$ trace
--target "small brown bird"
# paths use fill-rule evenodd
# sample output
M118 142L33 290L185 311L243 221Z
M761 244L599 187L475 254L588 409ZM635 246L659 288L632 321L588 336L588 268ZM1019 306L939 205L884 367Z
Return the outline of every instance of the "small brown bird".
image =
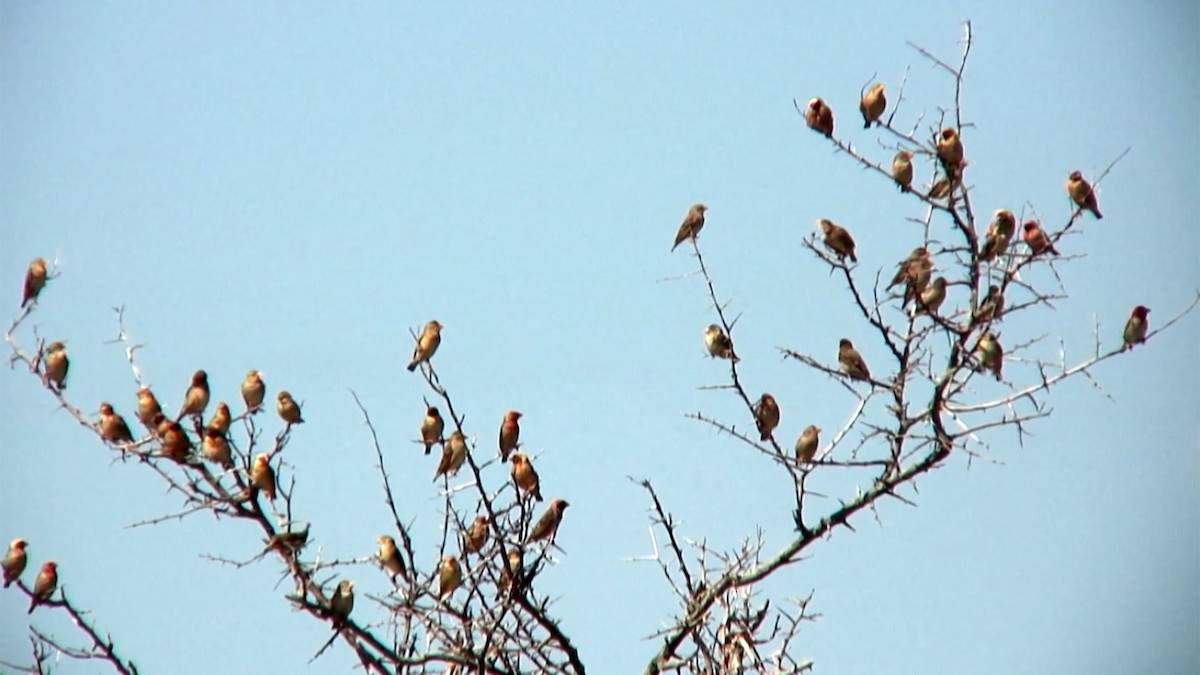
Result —
M107 402L103 402L100 407L100 435L101 439L112 444L130 443L134 440L131 430L123 417L115 412L113 406Z
M229 443L224 433L210 426L206 429L202 447L205 458L227 469L233 466L232 456Z
M264 552L275 550L283 554L293 554L303 549L307 542L311 526L303 520L296 523L288 523L285 528L270 537Z
M499 433L499 448L502 462L507 462L510 453L517 449L519 442L519 436L520 432L519 419L524 415L518 411L510 410L505 415Z
M518 488L533 496L538 501L544 501L540 492L540 482L539 477L528 457L523 452L514 452L511 457L512 468L511 475Z
M342 580L338 585L330 601L330 612L334 631L343 629L354 606L354 582L347 580Z
M304 423L301 413L301 409L288 391L280 391L277 396L277 411L281 419L289 425Z
M766 441L773 438L773 430L779 425L781 414L780 409L774 397L769 393L764 393L755 404L753 410L756 427L760 434L760 441Z
M57 565L54 561L49 561L44 563L39 573L36 578L31 596L31 603L27 613L30 615L39 604L49 601L56 589L58 584Z
M66 389L66 379L70 364L65 345L63 341L55 341L46 348L44 359L44 380L47 385L53 385L56 390L62 391Z
M712 323L704 332L704 339L705 345L710 357L728 359L738 360L734 355L731 341L720 326Z
M534 525L530 532L528 542L544 540L548 538L553 539L561 522L564 510L570 505L565 500L558 498L552 501L545 512Z
M507 564L502 570L501 590L507 590L513 586L515 580L517 587L524 583L524 570L523 553L520 547L513 546L509 548L507 552Z
M864 129L869 129L873 123L877 122L882 115L886 108L885 86L881 83L874 83L863 96L860 102L860 111L864 120Z
M223 435L227 433L230 427L231 421L231 412L228 406L225 402L219 402L217 406L214 414L210 419L206 428L215 430Z
M999 209L995 213L989 227L986 239L978 258L983 261L993 260L1006 251L1015 233L1016 227L1016 220L1014 215L1006 209Z
M902 192L910 192L914 174L913 166L911 162L913 155L910 151L899 151L894 157L892 165L892 176L897 185Z
M463 534L463 546L465 554L479 553L486 543L489 533L490 519L486 516L476 516L473 523Z
M137 417L142 424L153 432L156 428L155 418L162 413L162 408L151 390L147 387L142 387L137 394L138 401L137 410Z
M414 372L420 363L428 363L440 345L441 339L440 333L444 326L434 319L427 323L415 346L411 362L407 366L407 371Z
M248 373L245 379L241 385L241 391L247 411L253 414L261 410L265 395L265 384L262 378L260 371L251 369Z
M456 475L464 463L468 452L466 437L461 431L455 430L443 447L443 453L433 480L436 482L439 477Z
M461 586L463 580L461 567L456 557L448 554L443 560L439 570L439 586L438 595L439 599L452 594L456 590Z
M809 103L805 111L805 120L808 127L822 134L828 138L832 138L834 131L834 116L830 107L820 98L814 98Z
M991 285L986 296L980 303L976 316L977 322L982 323L990 321L999 321L1003 312L1004 304L1004 298L999 286L995 285Z
M270 464L268 456L263 452L256 456L251 472L251 499L255 498L257 491L261 490L273 504L276 497L277 491L276 475Z
M28 268L24 283L23 296L21 307L23 308L31 301L36 300L46 283L47 279L47 266L48 262L42 258L36 258L30 264Z
M946 298L947 280L940 276L935 279L917 296L917 300L913 307L911 316L914 318L919 315L924 314L937 314L938 310Z
M444 422L438 410L435 406L430 405L420 427L420 431L425 450L424 454L429 455L433 445L441 443L444 430Z
M174 421L164 417L163 423L159 427L159 434L161 438L161 455L181 464L185 464L189 457L193 445L185 429L178 421Z
M154 417L151 423L151 430L154 436L160 439L164 437L174 421L170 419L160 411Z
M1144 306L1139 305L1133 309L1132 313L1125 326L1123 333L1124 350L1131 349L1134 345L1144 343L1149 329L1148 316L1151 310Z
M1023 239L1029 247L1031 251L1031 257L1039 255L1044 252L1048 252L1052 255L1059 255L1059 253L1046 233L1041 229L1039 224L1035 221L1030 221L1025 223L1023 227L1024 231Z
M984 333L978 345L979 359L982 368L993 372L997 381L1001 381L1004 355L1003 349L997 337L989 331Z
M393 537L385 535L378 537L379 547L376 558L384 570L388 572L394 583L397 575L407 581L408 577L406 566Z
M705 223L705 214L707 206L698 202L690 208L677 233L671 252L673 252L683 241L695 240Z
M5 589L22 574L27 565L27 542L22 537L13 539L1 564L3 572L3 585Z
M812 462L819 445L819 433L823 430L814 425L809 425L803 431L796 443L795 448L797 461L801 463L808 463Z
M1066 185L1069 195L1077 206L1081 209L1089 211L1098 219L1104 218L1098 208L1098 200L1092 187L1079 171L1075 171L1070 174Z
M839 342L838 360L842 368L851 379L866 381L870 381L871 377L869 369L863 358L854 347L849 339L842 338Z
M209 402L210 392L206 371L198 369L193 375L191 384L186 392L184 405L176 419L180 420L189 415L202 416Z
M913 250L906 259L899 263L897 271L888 287L890 289L899 284L905 284L902 307L917 298L926 288L929 284L933 269L933 261L926 247L918 247Z
M958 170L963 163L964 155L964 150L962 142L956 130L952 128L946 128L941 131L937 143L937 155L946 170L947 175L955 176L959 175Z
M849 231L826 219L821 219L817 222L825 236L823 240L825 246L834 252L840 261L849 256L852 262L857 262L855 242Z

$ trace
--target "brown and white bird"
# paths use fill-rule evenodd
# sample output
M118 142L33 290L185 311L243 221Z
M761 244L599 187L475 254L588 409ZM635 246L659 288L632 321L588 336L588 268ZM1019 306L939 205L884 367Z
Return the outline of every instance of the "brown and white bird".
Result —
M460 564L456 557L448 554L443 560L440 566L439 573L439 583L438 598L440 599L451 594L461 586L463 578Z
M54 561L49 561L44 563L40 571L35 580L31 596L31 603L27 613L31 614L39 604L49 601L57 587L58 582L57 565Z
M393 583L397 576L407 581L408 577L406 566L393 537L386 535L376 538L379 545L376 557L381 566L391 576Z
M830 107L820 98L813 98L809 103L805 111L805 120L808 127L822 134L828 138L831 138L834 132L834 116Z
M552 501L546 510L531 529L528 541L537 541L554 538L561 523L563 513L570 503L558 497Z
M115 412L113 406L107 402L103 402L100 407L100 436L102 440L112 444L130 443L134 440L131 430L124 418Z
M252 414L261 410L265 397L265 384L262 378L260 371L251 369L241 385L241 392L247 411Z
M869 129L873 123L877 122L882 115L886 108L885 86L881 83L874 83L863 96L860 102L860 111L864 120L864 129Z
M990 321L999 321L1003 312L1004 304L1004 298L1000 287L996 285L991 285L988 290L987 294L981 302L976 313L976 322L983 323Z
M977 348L980 365L983 369L992 371L997 381L1001 381L1004 355L1003 349L997 337L989 331L984 333L980 340Z
M839 260L843 260L848 256L852 262L857 262L855 241L849 231L827 219L822 218L817 222L824 235L823 241L826 247L833 251L837 256Z
M440 332L445 327L436 320L432 320L426 324L414 348L412 359L406 368L410 372L415 371L420 363L428 363L440 345L441 337Z
M732 342L720 326L712 323L704 332L704 343L710 357L717 358L738 360L733 353Z
M226 469L231 468L233 464L230 446L226 435L211 426L205 429L202 450L206 459Z
M330 600L330 612L334 631L339 630L344 627L354 606L354 582L347 580L342 580L338 585Z
M2 562L3 578L3 585L5 589L22 574L27 565L27 541L22 538L17 538L12 541Z
M1148 316L1151 310L1144 306L1139 305L1133 309L1132 313L1125 326L1123 333L1124 350L1131 349L1134 345L1144 343L1149 329Z
M276 475L270 464L268 456L264 453L260 453L255 458L251 473L251 500L260 491L266 495L269 501L273 503L277 495L277 488Z
M219 402L213 415L206 426L206 429L214 430L222 434L226 434L229 430L231 422L231 412L228 406L225 402Z
M523 452L514 452L511 457L512 468L511 475L518 488L531 495L539 502L543 500L540 490L540 479L528 457Z
M185 394L185 401L176 419L181 420L188 415L202 416L209 402L210 396L210 390L206 372L202 369L196 371L192 377L192 381Z
M897 153L893 159L891 175L899 188L902 192L910 192L914 174L913 166L911 162L913 155L911 152L902 150Z
M964 151L961 139L957 131L951 127L941 130L937 143L937 155L948 175L954 176L959 174L958 170L963 163Z
M420 431L424 448L424 454L429 455L433 446L443 442L444 422L437 407L430 405L427 408L427 412L420 426Z
M773 431L779 425L781 414L780 409L774 397L769 393L764 393L755 404L753 410L756 427L760 435L760 441L766 441L773 438Z
M443 447L443 452L433 480L436 482L439 477L456 475L464 463L468 452L466 437L461 431L455 430Z
M471 526L463 533L463 548L465 554L479 553L486 543L489 533L490 519L486 516L476 516Z
M1016 231L1016 220L1014 215L1006 209L999 209L995 213L989 227L987 235L978 258L983 261L993 260L1006 251Z
M799 463L812 463L819 445L819 434L822 430L818 427L814 425L809 425L803 431L797 441L795 446L796 458Z
M1098 219L1103 219L1102 215L1098 208L1098 200L1092 187L1079 171L1074 171L1069 176L1066 186L1071 198L1080 209L1090 211Z
M140 422L151 431L155 431L157 425L154 420L157 416L162 414L162 410L161 406L152 392L148 387L142 387L137 394L138 401L137 408L137 416Z
M37 258L32 260L28 268L24 283L23 292L23 299L21 305L22 309L30 302L36 300L46 283L48 275L47 268L48 262L42 258Z
M947 280L940 276L935 279L918 295L911 314L913 318L922 314L936 314L946 297Z
M696 239L698 235L705 223L705 213L708 207L702 203L697 203L690 208L678 230L674 243L671 250L672 252L684 241Z
M64 341L55 341L46 348L44 358L44 380L47 385L51 385L60 392L66 389L66 378L68 374L70 364Z
M300 424L304 423L301 408L288 391L280 391L277 396L277 412L280 417L287 425Z
M502 462L507 462L510 454L518 448L520 432L519 420L524 416L520 411L510 410L505 415L499 433L499 437L498 444Z
M916 248L902 261L897 266L897 271L886 289L890 289L901 284L905 286L903 297L902 308L917 297L928 286L933 270L933 263L929 252L924 246Z
M1059 253L1046 233L1040 227L1039 223L1035 221L1030 221L1025 223L1023 227L1024 231L1023 238L1025 242L1029 247L1031 252L1031 257L1039 255L1044 252L1048 252L1052 255L1059 255Z
M866 381L870 381L871 377L869 369L864 359L854 347L849 339L842 338L839 343L838 361L842 368L851 379Z

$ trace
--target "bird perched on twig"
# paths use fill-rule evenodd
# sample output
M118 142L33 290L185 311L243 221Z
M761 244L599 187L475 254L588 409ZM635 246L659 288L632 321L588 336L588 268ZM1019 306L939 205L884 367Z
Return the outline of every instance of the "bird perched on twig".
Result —
M1074 171L1069 176L1067 184L1068 193L1076 205L1081 209L1089 211L1098 219L1103 219L1102 215L1098 208L1098 200L1092 187L1079 171Z
M881 83L874 83L863 96L860 102L860 111L864 120L864 129L869 129L873 123L876 123L882 115L886 108L885 86Z
M834 131L834 116L832 110L822 99L818 97L810 100L804 114L806 123L809 128L822 134L828 138L832 138Z
M412 359L406 368L410 372L415 371L420 363L428 363L440 345L441 339L440 333L444 326L435 320L427 322L414 349Z
M697 203L690 208L678 230L674 243L671 250L673 252L683 241L695 240L705 223L705 213L708 207L701 203Z

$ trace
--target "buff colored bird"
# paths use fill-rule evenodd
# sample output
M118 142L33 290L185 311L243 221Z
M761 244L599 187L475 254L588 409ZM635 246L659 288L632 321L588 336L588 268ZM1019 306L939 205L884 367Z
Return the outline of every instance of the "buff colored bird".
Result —
M473 523L463 534L463 546L465 554L479 553L488 540L490 520L487 516L476 516Z
M1039 255L1044 252L1057 256L1059 253L1046 233L1040 227L1039 223L1035 221L1030 221L1025 223L1023 227L1024 231L1023 238L1025 242L1029 247L1031 251L1031 257Z
M137 394L138 401L137 410L137 416L140 422L151 431L155 431L156 426L155 420L157 416L162 414L162 410L161 406L152 392L148 387L142 387Z
M812 463L819 445L819 433L823 430L814 425L809 425L803 431L797 441L795 446L796 458L799 463Z
M980 340L977 348L979 361L982 368L993 372L997 381L1002 380L1002 374L1004 351L997 337L989 331L984 333Z
M958 175L958 170L964 162L964 149L960 136L954 128L946 128L941 131L937 143L937 154L943 165L948 175Z
M539 476L525 453L516 452L511 455L512 468L511 475L518 488L524 491L538 501L544 501L540 492L540 483Z
M406 566L393 537L385 535L378 537L379 547L376 558L384 570L388 572L393 581L398 576L408 581L408 576Z
M132 443L134 439L132 433L124 418L115 412L113 406L107 402L103 402L100 407L100 436L102 440L112 444Z
M206 429L202 447L203 453L206 459L226 469L231 468L233 464L230 446L225 434L210 426Z
M887 102L885 94L885 86L881 83L874 83L863 96L860 102L860 111L864 120L864 129L869 129L873 123L876 123L885 111Z
M914 174L913 166L911 162L913 155L911 152L902 150L895 155L892 165L892 176L897 185L902 192L910 192Z
M870 381L871 375L868 367L864 359L854 347L849 339L842 338L839 343L838 361L842 368L851 379L866 381Z
M248 373L245 379L241 385L241 391L247 411L252 414L261 410L265 397L265 384L262 378L260 371L251 369Z
M12 541L1 564L3 572L3 585L5 589L22 574L27 565L27 541L21 537Z
M1081 209L1089 211L1098 219L1103 219L1102 215L1098 208L1098 200L1092 187L1079 171L1074 171L1069 176L1067 186L1068 193L1076 205Z
M333 595L330 600L330 612L334 631L339 630L344 627L354 606L354 582L347 580L343 580L338 584Z
M440 345L441 339L440 333L444 326L434 319L427 323L415 346L411 362L407 366L407 371L414 372L420 363L428 363Z
M520 547L515 546L508 549L507 556L507 563L502 571L502 575L501 590L507 590L514 586L514 580L517 587L524 583L524 566L523 553Z
M37 258L30 262L24 282L23 293L23 299L21 305L22 309L31 301L35 301L44 287L48 277L47 267L48 263L44 258Z
M31 596L31 602L27 613L31 614L39 604L49 601L56 589L58 583L57 564L51 560L43 564L41 570L35 580Z
M281 419L288 425L300 424L304 423L301 408L296 402L290 393L286 391L280 391L277 396L277 412Z
M70 364L64 341L55 341L46 348L44 359L44 380L47 385L52 385L57 390L62 391L66 389L66 380Z
M677 233L671 253L683 242L689 240L695 240L705 223L705 213L708 207L702 203L697 203L690 208Z
M186 464L193 448L191 440L183 426L178 422L165 417L159 428L159 434L161 438L161 455L181 464Z
M424 447L424 454L429 456L432 446L443 442L444 422L438 410L435 406L429 405L425 416L420 427L420 431Z
M1000 209L995 212L984 243L978 258L983 261L993 260L1006 251L1015 233L1016 227L1016 220L1014 215L1006 209Z
M1149 330L1148 315L1151 310L1144 306L1139 305L1133 309L1132 313L1125 326L1123 333L1124 350L1130 349L1135 345L1144 343Z
M210 419L206 428L214 430L223 435L229 431L231 420L231 410L225 402L219 402L217 406L214 414Z
M907 258L899 263L897 271L888 287L889 290L897 285L904 284L905 288L903 297L902 308L924 291L929 283L933 269L933 263L928 250L924 247L916 247Z
M717 358L737 360L733 352L732 342L729 337L720 326L712 323L704 332L704 340L705 346L710 357Z
M554 538L561 523L563 513L570 503L558 497L552 501L545 512L534 525L530 532L528 541L531 542Z
M981 301L976 316L977 322L982 323L990 321L999 321L1003 312L1004 304L1004 297L999 286L995 285L991 285L985 298Z
M210 397L210 390L206 372L198 369L194 374L190 385L185 394L185 401L179 414L176 419L180 420L189 415L201 416L207 407Z
M855 241L849 231L827 219L820 219L818 223L824 235L823 241L826 247L833 251L837 256L839 260L843 260L848 256L852 262L857 262Z
M947 280L943 277L939 276L930 283L917 297L917 301L913 307L911 316L914 318L922 314L936 314L946 297L947 285Z
M277 491L276 475L270 464L268 456L263 452L256 456L251 472L251 499L254 499L258 491L262 491L273 504L276 497Z
M809 128L822 134L828 138L832 138L834 131L834 116L830 107L820 98L813 98L809 103L805 111L805 119L806 123Z
M461 586L463 580L461 567L456 557L448 554L443 560L439 570L439 586L438 595L439 599L443 598L451 594Z
M451 435L449 439L443 446L443 452L434 477L435 483L439 477L456 475L464 463L468 452L466 437L461 431L456 430Z
M766 441L773 438L773 431L779 425L781 414L780 409L774 397L769 393L764 393L755 404L753 409L756 427L760 435L760 441Z
M502 462L507 462L510 454L518 448L520 431L519 420L524 416L520 411L510 410L505 415L499 433L499 448Z

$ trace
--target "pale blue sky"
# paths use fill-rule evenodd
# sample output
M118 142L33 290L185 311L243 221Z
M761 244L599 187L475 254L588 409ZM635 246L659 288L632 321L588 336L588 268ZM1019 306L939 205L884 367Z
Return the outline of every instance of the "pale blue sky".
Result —
M780 345L833 360L838 337L852 337L870 364L886 363L882 347L848 305L842 284L799 245L820 216L848 225L859 240L862 279L891 266L916 244L918 204L833 152L793 111L792 100L824 96L838 113L839 133L876 160L891 157L856 120L858 88L875 74L894 91L912 63L901 121L948 103L952 82L904 44L907 39L957 59L962 18L973 19L976 37L963 106L976 209L1035 207L1049 223L1066 222L1065 179L1074 168L1093 176L1129 145L1133 149L1099 189L1104 218L1061 246L1087 257L1060 267L1071 299L1004 323L1005 340L1061 335L1072 361L1090 354L1094 319L1107 347L1116 343L1131 306L1146 303L1160 326L1200 288L1200 65L1200 12L1194 3L919 3L728 6L705 3L472 5L469 9L376 3L4 3L0 7L0 280L14 317L25 267L33 256L58 257L63 274L48 287L33 321L46 336L70 340L70 399L89 411L106 399L131 418L135 392L110 308L122 303L148 377L166 406L177 409L192 370L207 368L216 398L232 401L249 367L304 401L306 420L286 452L298 468L295 507L328 557L368 556L389 525L368 437L346 388L355 388L374 416L425 566L434 563L439 522L432 463L414 444L425 387L402 369L411 348L408 331L435 317L447 325L436 366L484 448L491 448L503 411L518 408L547 494L572 502L560 535L563 562L538 580L592 673L640 672L656 646L644 639L678 611L655 566L621 561L648 552L646 498L625 476L652 478L686 534L728 549L761 524L771 551L790 537L790 482L768 461L683 415L698 411L746 425L736 398L696 388L720 382L726 370L704 358L699 333L713 318L699 280L659 282L695 269L686 251L666 252L688 205L701 200L711 207L702 240L720 292L742 313L737 342L749 388L774 392L784 410L780 435L792 440L807 423L838 427L854 402L835 382L777 358ZM1023 448L1008 433L990 436L997 465L951 461L920 483L919 509L884 503L881 528L864 516L763 590L814 597L821 620L807 627L796 650L827 673L1190 673L1200 669L1200 313L1094 374L1114 403L1080 379L1053 393L1054 419L1035 425ZM306 667L329 627L288 610L272 562L236 571L199 559L200 552L244 559L261 544L250 527L200 516L147 529L125 527L179 506L147 470L118 464L23 371L0 369L0 539L29 538L33 560L57 559L63 584L145 672L349 672L356 662L343 645ZM25 605L0 592L0 660L27 659ZM386 590L383 573L367 567L351 572L362 594ZM52 611L33 619L67 641L76 636ZM828 472L822 491L852 495L849 477ZM1027 383L1035 372L1012 363L1005 375ZM64 662L58 673L96 673L97 667ZM362 601L356 619L383 619Z

